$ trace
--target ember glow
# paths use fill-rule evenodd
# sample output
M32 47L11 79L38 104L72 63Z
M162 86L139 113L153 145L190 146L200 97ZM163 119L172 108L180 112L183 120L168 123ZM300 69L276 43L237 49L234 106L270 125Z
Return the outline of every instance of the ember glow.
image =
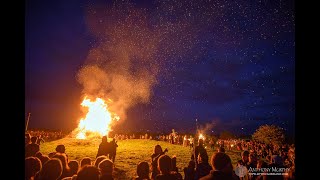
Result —
M110 112L106 103L103 99L97 97L95 101L92 101L86 97L85 97L80 106L87 107L88 111L85 117L80 120L77 130L76 138L79 139L86 139L88 135L102 136L107 135L108 135L108 131L109 133L111 129L111 124L114 120L118 121L120 118L119 116L115 114ZM109 98L107 102L112 102Z

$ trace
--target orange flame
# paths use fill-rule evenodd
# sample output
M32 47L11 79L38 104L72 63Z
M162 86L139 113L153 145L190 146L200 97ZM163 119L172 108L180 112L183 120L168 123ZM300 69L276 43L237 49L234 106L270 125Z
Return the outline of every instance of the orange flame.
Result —
M99 135L100 136L108 135L108 131L109 133L111 129L111 124L113 120L119 121L120 117L119 116L110 112L109 113L108 107L104 100L100 98L96 98L96 100L92 101L86 97L85 97L81 104L84 107L88 107L88 112L85 117L81 119L79 124L78 127L78 132L76 136L77 139L86 139L88 133L95 134ZM112 102L112 100L108 99L109 102Z
M199 141L200 139L205 140L205 138L203 134L201 132L199 135Z

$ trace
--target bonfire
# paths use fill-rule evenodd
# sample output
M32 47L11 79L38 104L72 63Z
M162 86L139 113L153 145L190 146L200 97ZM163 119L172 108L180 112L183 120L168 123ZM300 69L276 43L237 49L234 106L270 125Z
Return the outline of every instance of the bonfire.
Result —
M86 139L89 137L101 137L107 135L111 130L111 125L113 121L118 121L120 118L117 114L110 112L108 108L108 103L112 103L112 100L110 99L109 98L107 102L101 98L96 98L93 102L90 98L85 97L80 106L87 107L88 111L84 118L81 118L78 126L75 130L75 138L80 139Z
M201 138L204 142L205 141L205 137L201 132L199 135L199 141Z

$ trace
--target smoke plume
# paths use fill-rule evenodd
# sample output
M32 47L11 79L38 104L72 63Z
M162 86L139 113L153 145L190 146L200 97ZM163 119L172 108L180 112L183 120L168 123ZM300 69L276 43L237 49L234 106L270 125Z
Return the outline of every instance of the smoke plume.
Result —
M84 66L80 69L77 75L77 80L83 87L83 95L89 97L100 97L104 99L110 99L113 101L109 105L109 109L119 115L122 120L126 119L126 110L138 103L145 103L149 102L152 92L152 88L157 82L157 78L163 65L170 57L180 55L187 51L191 46L192 37L191 33L186 33L188 30L188 25L180 21L174 23L167 21L168 22L156 21L162 18L158 15L147 13L145 9L134 8L132 4L128 3L122 4L120 3L107 6L97 5L91 5L87 7L87 13L86 20L88 28L93 35L95 40L85 62Z
M198 132L199 133L201 133L210 134L213 128L217 126L219 124L219 120L215 119L216 120L213 120L209 123L204 124L206 125L200 125Z

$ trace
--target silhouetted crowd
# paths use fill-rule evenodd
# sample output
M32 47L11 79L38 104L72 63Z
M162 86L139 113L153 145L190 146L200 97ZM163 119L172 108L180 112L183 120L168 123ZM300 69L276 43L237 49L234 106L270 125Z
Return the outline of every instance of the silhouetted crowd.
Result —
M179 157L171 157L167 155L168 149L164 149L159 145L154 146L154 152L150 157L150 162L144 161L137 164L136 177L130 178L136 180L227 180L268 180L272 179L291 180L295 180L295 146L286 144L282 145L257 143L259 142L232 139L228 140L219 140L213 141L213 139L208 138L206 142L205 139L197 139L198 143L192 149L190 160L183 170L184 176L178 171L176 164ZM65 146L61 144L56 147L55 151L45 155L40 152L40 145L39 136L32 136L26 133L25 160L25 179L32 180L110 180L117 179L114 175L114 165L116 157L117 141L122 140L122 135L116 135L110 143L105 135L103 136L95 159L87 157L82 158L80 162L76 160L70 160L67 155ZM241 151L241 159L238 160L236 167L233 167L230 156L224 153L231 148ZM267 174L269 169L287 170L282 174ZM210 144L210 148L216 148L215 153L210 157L208 156L206 143ZM148 135L142 135L149 139ZM168 143L173 143L169 140Z
M67 132L59 131L40 130L29 130L25 133L32 137L38 137L39 141L46 142L47 142L64 138L68 133Z

